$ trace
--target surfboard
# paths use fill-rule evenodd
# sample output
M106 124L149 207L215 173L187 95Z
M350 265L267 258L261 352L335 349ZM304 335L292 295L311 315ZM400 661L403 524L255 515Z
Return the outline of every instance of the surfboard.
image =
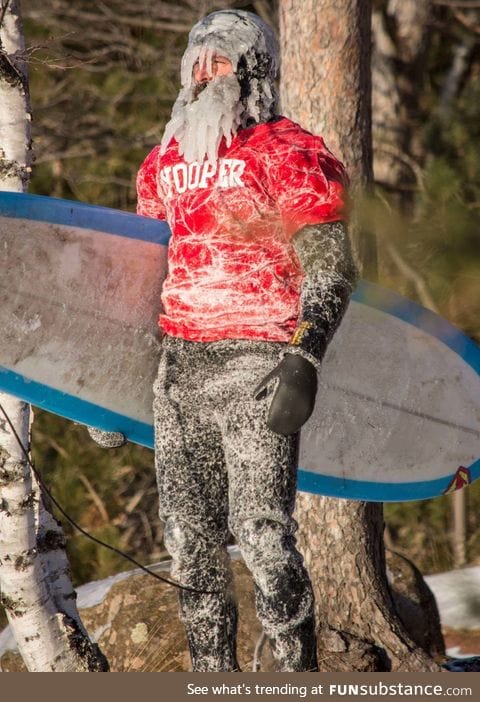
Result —
M107 430L121 431L133 442L153 447L152 390L161 344L157 326L162 282L166 274L169 229L166 223L106 208L41 196L6 192L0 193L0 330L0 389L42 408L78 422ZM430 498L464 486L480 476L480 350L474 342L442 318L390 290L362 281L328 350L321 371L315 412L301 432L298 489L330 496L376 501L402 501Z

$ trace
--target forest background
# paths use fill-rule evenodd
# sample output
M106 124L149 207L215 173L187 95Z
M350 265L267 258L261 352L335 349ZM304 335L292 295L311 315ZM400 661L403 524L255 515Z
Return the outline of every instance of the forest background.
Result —
M356 205L363 225L377 235L380 283L439 312L480 343L480 1L417 0L415 16L407 13L412 0L375 0L373 22L373 121L375 186L369 198ZM179 63L191 25L210 10L236 6L256 12L275 26L277 22L276 0L254 2L111 0L95 3L84 0L23 0L22 5L28 50L35 158L29 192L135 211L135 173L143 158L160 139L179 87ZM166 557L158 515L152 451L131 445L111 451L100 450L81 427L35 409L33 449L36 464L65 510L89 532L148 564ZM450 497L385 506L387 545L410 557L425 574L451 569L453 564ZM65 523L74 585L98 579L131 567L119 556L89 541ZM468 488L467 563L480 564L480 481Z

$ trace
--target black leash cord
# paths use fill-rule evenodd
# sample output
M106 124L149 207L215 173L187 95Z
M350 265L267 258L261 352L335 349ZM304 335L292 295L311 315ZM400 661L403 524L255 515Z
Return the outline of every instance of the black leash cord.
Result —
M179 589L198 594L218 594L218 591L205 591L181 585L177 582L159 575L130 556L119 549L97 538L85 530L72 518L68 514L52 494L34 465L13 424L1 403L0 408L9 426L25 457L27 462L33 473L41 489L56 507L66 520L78 531L84 536L95 543L108 549L134 564L144 572L158 580Z

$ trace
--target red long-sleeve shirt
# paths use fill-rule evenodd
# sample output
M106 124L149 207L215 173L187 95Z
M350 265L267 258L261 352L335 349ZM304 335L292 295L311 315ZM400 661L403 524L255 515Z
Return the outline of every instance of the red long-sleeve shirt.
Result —
M305 225L334 221L342 218L342 196L346 178L343 166L328 150L321 138L312 135L286 117L275 121L240 130L228 148L224 139L220 145L216 165L208 162L187 164L179 154L177 142L172 139L163 157L158 146L149 154L139 170L137 181L138 203L137 212L142 215L167 220L172 232L168 254L168 273L162 292L163 311L158 322L165 333L194 341L214 341L229 338L289 341L297 323L302 272L291 243L292 235Z

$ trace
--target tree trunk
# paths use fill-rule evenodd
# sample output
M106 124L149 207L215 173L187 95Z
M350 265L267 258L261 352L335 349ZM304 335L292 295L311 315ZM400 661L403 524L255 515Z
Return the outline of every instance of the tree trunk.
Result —
M279 11L282 56L281 89L282 111L313 132L323 136L329 149L345 163L350 176L352 197L372 181L370 46L370 1L347 2L319 1L280 0ZM373 233L357 230L352 241L356 257L364 275L372 279L377 274L376 244Z
M81 623L75 604L75 595L69 577L63 537L60 528L44 505L30 470L26 456L18 441L29 448L30 410L29 405L0 392L1 411L0 416L0 581L1 599L24 661L29 671L99 671L108 669L108 664L96 645L91 643ZM21 192L27 189L30 171L30 115L25 55L19 5L18 0L3 0L0 9L0 189ZM14 431L7 421L7 416L11 421Z
M319 640L319 661L322 670L377 670L432 671L440 669L425 652L413 642L396 613L393 599L387 582L383 538L383 510L381 504L357 502L299 493L296 512L299 523L299 545L305 556L315 590ZM282 96L283 112L314 132L323 135L328 145L344 162L351 176L353 194L358 193L371 179L370 30L371 5L368 0L280 0L279 11L282 54ZM363 234L355 247L366 269L372 268L374 242Z

